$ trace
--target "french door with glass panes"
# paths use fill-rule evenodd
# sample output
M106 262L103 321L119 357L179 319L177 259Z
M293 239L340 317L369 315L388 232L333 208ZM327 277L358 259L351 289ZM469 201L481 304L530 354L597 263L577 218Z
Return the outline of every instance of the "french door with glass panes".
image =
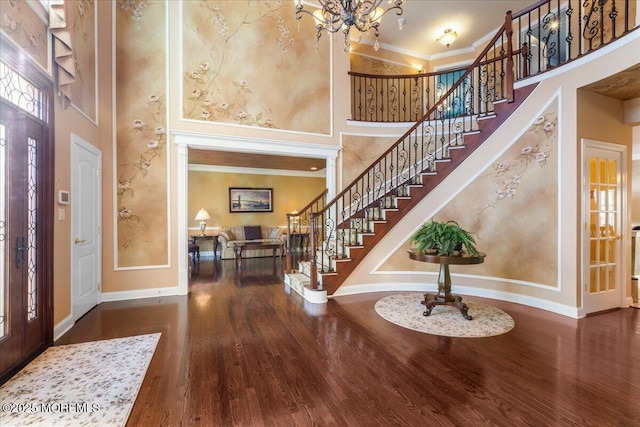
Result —
M38 107L38 112L42 107L42 98L32 96L40 92L0 62L0 165L0 383L4 382L22 366L51 343L52 335L52 311L50 293L51 278L50 249L52 231L50 218L51 204L50 188L52 178L50 160L47 123L27 110L33 106L22 105L26 93ZM21 84L26 92L20 93Z
M622 178L624 174L624 146L600 143L593 141L586 141L584 146L585 172L584 176L586 187L583 192L586 202L585 239L588 245L585 249L585 268L583 294L583 306L585 314L620 307L622 299L624 258L622 242L624 238L625 220L624 212L625 196Z

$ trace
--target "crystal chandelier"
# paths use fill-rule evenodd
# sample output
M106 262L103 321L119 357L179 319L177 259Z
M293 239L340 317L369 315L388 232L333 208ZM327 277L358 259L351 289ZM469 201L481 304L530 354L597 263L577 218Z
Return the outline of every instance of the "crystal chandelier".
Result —
M313 16L317 30L316 38L318 43L323 29L332 34L342 30L345 36L344 50L348 53L350 30L353 25L361 34L373 29L375 37L374 50L379 50L379 27L382 17L390 11L395 9L397 17L403 14L402 4L407 0L387 0L390 7L386 10L379 6L384 0L317 0L321 7L313 12L304 9L305 0L294 0L296 8L296 19L300 19L303 13ZM398 18L398 24L400 30L405 22L403 18Z

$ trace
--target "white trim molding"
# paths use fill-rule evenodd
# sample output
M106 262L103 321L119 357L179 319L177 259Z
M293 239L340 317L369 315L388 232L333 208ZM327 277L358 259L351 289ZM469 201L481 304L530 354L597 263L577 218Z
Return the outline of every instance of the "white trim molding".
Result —
M54 342L64 335L67 332L75 325L73 318L73 314L70 314L64 319L60 322L54 326L54 331L53 338Z
M585 317L579 308L534 297L502 291L456 285L456 294L463 296L473 296L510 302L525 305L531 307L540 309L573 318L578 318ZM397 291L433 292L437 292L437 284L401 283L395 283L391 285L386 283L378 283L376 284L369 284L355 285L339 289L332 295L328 298L366 293Z
M183 144L192 148L203 149L260 154L292 156L293 157L328 158L338 156L339 147L334 145L315 144L299 142L291 142L268 140L234 136L224 136L181 131L172 131L174 138L174 143L179 145Z
M126 291L104 292L102 294L102 302L107 302L122 301L138 299L181 295L180 292L179 286L170 286L172 287L146 289Z

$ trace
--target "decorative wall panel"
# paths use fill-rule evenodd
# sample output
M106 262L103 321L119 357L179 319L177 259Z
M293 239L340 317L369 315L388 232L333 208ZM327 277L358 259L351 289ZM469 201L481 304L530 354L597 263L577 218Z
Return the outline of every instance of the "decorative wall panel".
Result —
M166 57L166 1L155 1L120 0L116 7L116 75L114 84L116 89L116 115L115 176L117 180L117 247L116 268L129 268L168 264L168 176L166 118Z
M76 81L70 85L71 102L74 106L95 123L97 119L96 114L96 12L94 0L74 0L68 4L67 10L72 44L76 61Z
M317 52L313 18L305 17L296 21L293 1L183 1L183 117L187 119L325 134L330 133L330 47L326 36L322 38Z
M48 73L50 74L49 61L50 43L47 28L47 24L41 20L28 3L24 0L1 0L0 28L7 36L28 53L30 57Z
M456 273L495 277L553 287L558 287L558 187L558 104L555 100L518 140L476 179L435 215L435 219L441 221L454 220L476 235L478 249L487 254L484 264L469 266L456 266ZM410 246L408 241L380 268L387 271L437 269L427 265L410 260L406 254Z

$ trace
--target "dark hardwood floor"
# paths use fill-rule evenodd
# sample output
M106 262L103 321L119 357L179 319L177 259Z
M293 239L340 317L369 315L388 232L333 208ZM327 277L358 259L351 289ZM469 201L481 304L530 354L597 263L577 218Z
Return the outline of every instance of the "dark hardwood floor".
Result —
M163 333L128 422L128 426L230 425L245 426L565 426L640 426L640 309L624 309L578 320L511 303L473 298L498 306L513 317L517 326L507 334L489 338L445 338L408 330L385 321L374 312L375 301L389 293L334 298L323 311L306 307L298 295L285 293L280 262L270 259L244 259L242 273L236 271L233 261L202 259L194 274L188 296L155 298L101 304L81 319L56 345L159 332Z

